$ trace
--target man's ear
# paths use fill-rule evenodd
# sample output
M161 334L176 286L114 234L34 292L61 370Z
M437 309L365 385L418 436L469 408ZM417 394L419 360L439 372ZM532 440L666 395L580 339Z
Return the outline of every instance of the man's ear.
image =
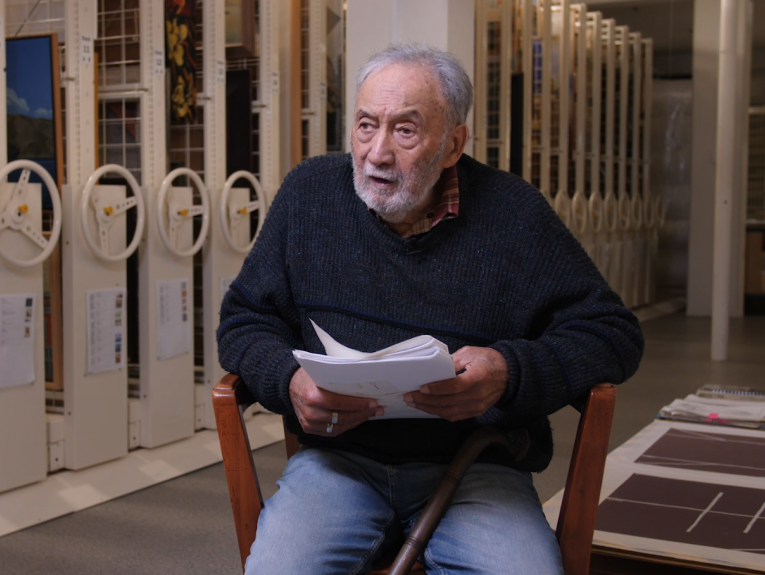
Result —
M449 141L447 145L447 152L443 161L443 168L447 168L452 166L457 163L463 152L466 144L469 138L469 129L466 124L462 124L453 128L449 136Z

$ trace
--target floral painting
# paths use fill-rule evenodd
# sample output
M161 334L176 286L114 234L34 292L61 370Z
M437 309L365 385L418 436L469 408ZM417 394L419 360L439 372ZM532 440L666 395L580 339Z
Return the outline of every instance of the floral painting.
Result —
M166 50L171 82L171 88L170 99L172 120L196 121L197 107L196 79L197 63L195 45L195 33L196 13L194 0L166 0L165 8L166 34Z

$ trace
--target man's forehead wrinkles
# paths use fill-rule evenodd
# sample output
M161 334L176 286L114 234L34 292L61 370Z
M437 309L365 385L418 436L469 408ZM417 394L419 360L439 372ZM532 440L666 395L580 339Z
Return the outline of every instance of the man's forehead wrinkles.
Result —
M424 115L416 108L411 108L399 111L385 111L381 114L373 112L364 108L358 108L355 115L357 119L366 118L376 119L382 117L392 121L408 120L412 119L422 122L424 119Z

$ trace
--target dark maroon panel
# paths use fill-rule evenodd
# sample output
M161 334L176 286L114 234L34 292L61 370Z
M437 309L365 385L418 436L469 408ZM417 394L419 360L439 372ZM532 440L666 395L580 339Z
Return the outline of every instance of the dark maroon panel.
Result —
M765 477L765 438L736 436L700 431L693 431L670 428L664 435L638 458L635 462L652 465L757 477Z
M635 474L600 504L596 530L668 541L750 552L765 555L765 490L653 477Z

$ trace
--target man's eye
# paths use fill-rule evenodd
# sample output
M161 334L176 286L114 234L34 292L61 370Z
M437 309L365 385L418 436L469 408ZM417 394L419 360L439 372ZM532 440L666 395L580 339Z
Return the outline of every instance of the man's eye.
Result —
M372 127L371 123L367 122L363 122L359 124L359 128L362 130L368 130L372 128Z
M398 130L402 135L409 136L414 134L414 130L408 127L402 127Z

